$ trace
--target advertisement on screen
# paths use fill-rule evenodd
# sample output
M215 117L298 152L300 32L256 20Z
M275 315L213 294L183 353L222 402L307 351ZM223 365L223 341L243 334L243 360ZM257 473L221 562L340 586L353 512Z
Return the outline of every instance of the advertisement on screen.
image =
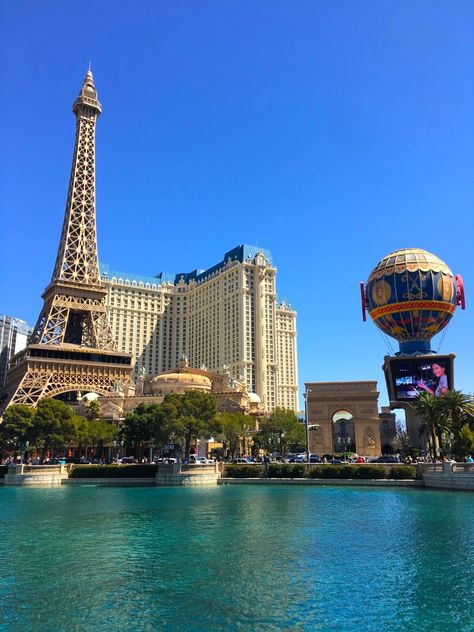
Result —
M385 364L390 371L386 371L387 383L393 399L399 401L409 401L417 398L421 393L425 392L439 398L453 388L453 356L430 355L410 358L390 358Z

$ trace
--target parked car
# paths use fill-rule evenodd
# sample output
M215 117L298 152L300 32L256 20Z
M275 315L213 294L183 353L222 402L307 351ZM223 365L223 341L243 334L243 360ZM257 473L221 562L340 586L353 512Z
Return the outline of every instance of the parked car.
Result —
M214 462L214 461L205 457L191 454L189 457L189 463L192 464L206 464Z
M376 463L400 463L400 459L398 457L390 456L381 456L376 459L371 461L371 462Z
M251 463L250 459L246 458L238 458L234 460L235 463L239 464L247 464Z
M307 458L306 454L304 455L299 455L291 457L288 461L290 463L305 463L307 462ZM314 464L315 463L319 463L321 460L319 456L315 454L310 454L309 458L309 462Z

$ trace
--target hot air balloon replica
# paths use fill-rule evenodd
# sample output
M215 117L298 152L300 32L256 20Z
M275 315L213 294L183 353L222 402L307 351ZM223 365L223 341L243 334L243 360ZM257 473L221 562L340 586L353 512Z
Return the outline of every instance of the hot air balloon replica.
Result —
M375 324L382 332L396 339L400 346L400 353L431 353L430 340L449 323L458 305L465 309L464 289L461 275L455 276L444 262L433 254L421 249L410 248L398 250L384 257L375 267L368 278L367 285L361 284L363 315L364 321L366 310Z
M454 354L438 355L431 347L431 339L448 325L458 306L465 310L464 286L460 275L454 275L446 263L433 254L419 248L406 248L387 254L373 269L366 284L360 283L363 321L368 313L373 322L384 334L393 338L399 343L399 352L385 358L383 367L392 408L399 407L410 409L404 405L424 391L439 397L453 387L454 371Z

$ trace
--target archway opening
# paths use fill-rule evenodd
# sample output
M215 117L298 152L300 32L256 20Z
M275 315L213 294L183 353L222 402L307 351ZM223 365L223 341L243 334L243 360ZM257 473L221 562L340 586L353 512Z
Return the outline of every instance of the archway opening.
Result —
M340 409L333 414L332 419L332 430L333 452L341 455L345 458L348 452L355 452L356 448L355 441L355 436L354 421L352 413L349 411L344 409Z

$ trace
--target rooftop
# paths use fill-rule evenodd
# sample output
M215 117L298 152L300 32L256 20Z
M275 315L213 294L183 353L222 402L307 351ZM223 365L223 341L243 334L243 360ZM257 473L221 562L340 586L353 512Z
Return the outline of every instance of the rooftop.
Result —
M153 276L140 275L133 273L114 270L108 264L100 263L100 272L102 277L108 279L117 278L126 279L132 282L154 285L158 285L166 283L178 284L181 279L187 283L193 280L198 282L223 268L229 260L241 262L252 261L258 253L262 253L272 266L272 259L270 251L267 249L245 244L242 244L225 253L223 260L218 263L207 270L197 269L191 272L171 273L161 272Z

